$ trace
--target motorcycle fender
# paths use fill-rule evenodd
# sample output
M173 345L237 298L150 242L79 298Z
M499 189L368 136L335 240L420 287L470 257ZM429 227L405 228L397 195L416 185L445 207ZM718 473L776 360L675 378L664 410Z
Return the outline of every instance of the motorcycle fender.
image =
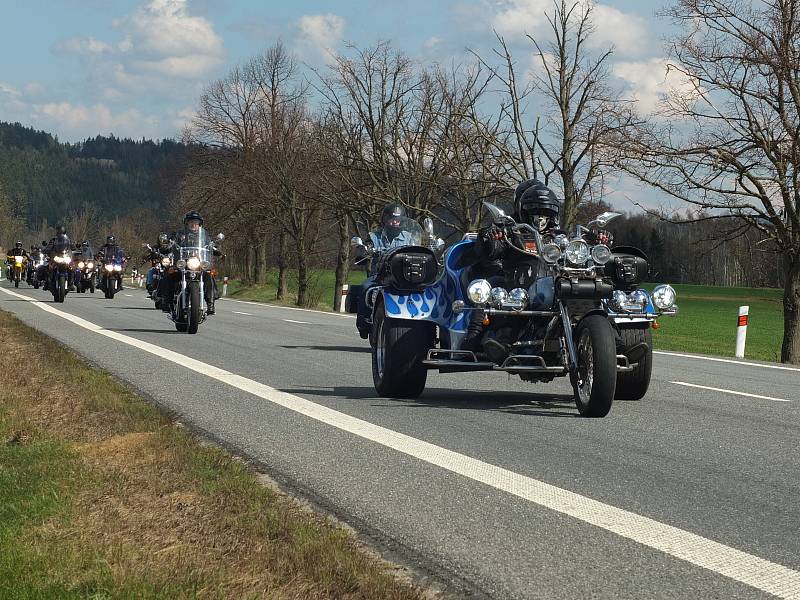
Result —
M384 288L379 292L382 296L387 317L396 319L419 320L434 320L433 314L436 308L437 300L436 294L431 288L427 288L423 291L411 293L397 293Z

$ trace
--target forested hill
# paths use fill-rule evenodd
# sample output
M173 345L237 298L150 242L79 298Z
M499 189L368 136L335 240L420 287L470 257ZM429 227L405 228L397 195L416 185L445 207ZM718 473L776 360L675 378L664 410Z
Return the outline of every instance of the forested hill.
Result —
M147 208L157 213L167 204L169 183L184 155L185 145L169 140L158 142L98 136L76 144L61 143L50 134L16 124L0 122L0 187L16 209L17 215L23 217L29 226L38 227L44 220L51 226L88 208L105 220L132 212L140 208Z

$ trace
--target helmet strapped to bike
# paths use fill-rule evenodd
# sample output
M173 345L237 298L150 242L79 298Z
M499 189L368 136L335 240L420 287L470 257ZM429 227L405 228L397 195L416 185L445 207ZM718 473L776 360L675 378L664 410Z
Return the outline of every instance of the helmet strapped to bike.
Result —
M532 225L541 231L548 226L558 225L561 208L561 203L552 190L543 183L537 180L529 180L523 183L527 184L518 197L515 197L515 217L518 221L527 223Z

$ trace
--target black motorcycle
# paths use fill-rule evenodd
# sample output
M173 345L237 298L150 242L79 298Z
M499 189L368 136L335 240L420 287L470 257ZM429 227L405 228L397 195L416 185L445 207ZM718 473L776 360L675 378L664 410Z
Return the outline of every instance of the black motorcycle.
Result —
M214 242L203 227L196 231L186 231L175 245L175 271L177 283L172 300L172 309L170 317L174 323L177 331L192 334L197 333L199 325L206 319L208 308L205 299L205 286L213 285L212 264L215 247ZM220 233L216 238L220 241L224 240L224 235Z

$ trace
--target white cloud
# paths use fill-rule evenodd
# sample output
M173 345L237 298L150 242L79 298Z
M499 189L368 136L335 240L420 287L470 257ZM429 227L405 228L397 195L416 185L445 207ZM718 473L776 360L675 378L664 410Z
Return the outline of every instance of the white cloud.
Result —
M427 49L432 49L443 41L441 37L433 36L429 38L424 42L424 47Z
M0 95L6 96L10 98L15 98L20 96L20 92L15 87L0 81Z
M296 23L300 34L300 50L307 55L309 51L322 56L327 60L331 57L333 52L343 37L345 22L344 18L334 14L303 15Z
M678 99L689 99L697 95L696 82L674 68L670 68L670 62L664 58L655 58L645 61L616 63L613 67L613 73L628 84L628 90L630 98L637 101L637 107L641 112L649 114L655 112L664 101L669 98Z
M64 101L31 105L31 114L39 122L48 123L60 133L66 133L68 137L77 136L113 133L120 136L128 135L138 137L146 131L152 131L155 124L155 120L142 114L139 110L133 108L114 113L106 104L98 103L91 105L75 104Z
M633 55L640 54L647 49L649 36L647 21L641 16L631 13L625 13L612 6L601 4L594 4L593 18L595 29L591 39L593 47L605 48L613 44L618 54Z
M55 47L56 52L80 55L96 55L106 53L113 51L113 47L108 43L98 40L90 36L88 37L73 37L65 39L57 43Z

